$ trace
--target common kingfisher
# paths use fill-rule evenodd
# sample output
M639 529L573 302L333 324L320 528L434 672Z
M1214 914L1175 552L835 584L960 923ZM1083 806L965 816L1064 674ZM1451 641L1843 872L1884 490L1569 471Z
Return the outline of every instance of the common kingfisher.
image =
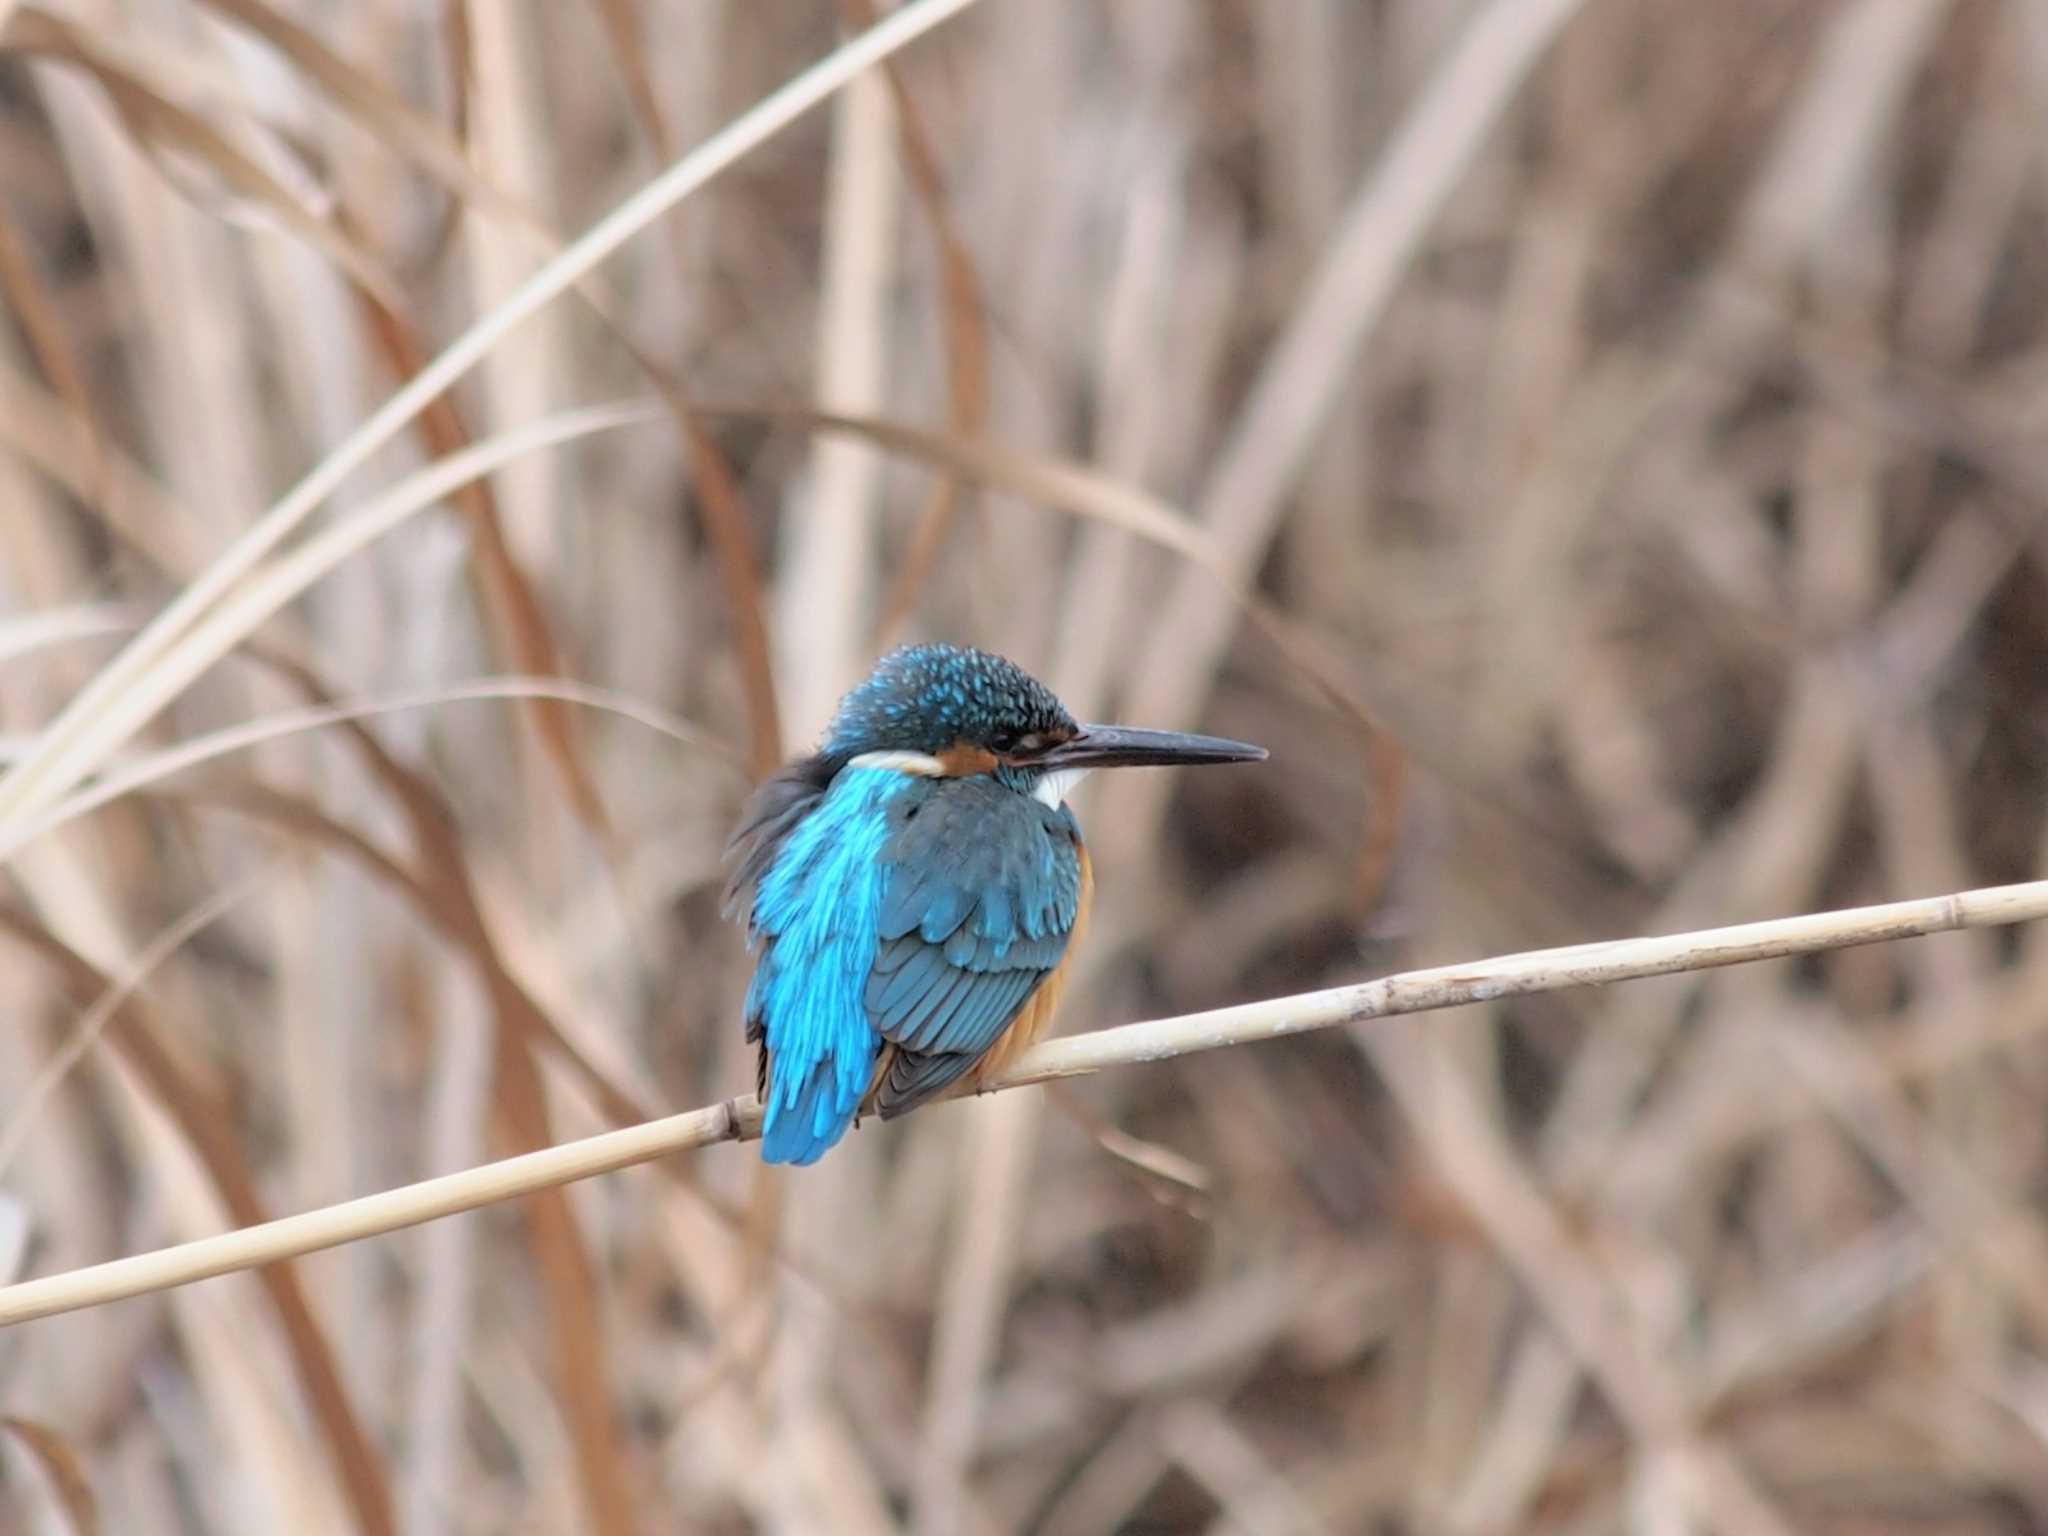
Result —
M762 1155L770 1163L813 1164L866 1112L889 1120L935 1097L972 1071L982 1083L1046 1031L1091 900L1092 867L1065 793L1096 767L1257 762L1268 754L1256 745L1206 736L1077 723L1048 688L1006 659L977 650L933 643L894 650L841 701L819 752L786 765L751 796L728 848L727 914L744 913L757 964L745 1001L746 1039L758 1045L758 1091L765 1108Z

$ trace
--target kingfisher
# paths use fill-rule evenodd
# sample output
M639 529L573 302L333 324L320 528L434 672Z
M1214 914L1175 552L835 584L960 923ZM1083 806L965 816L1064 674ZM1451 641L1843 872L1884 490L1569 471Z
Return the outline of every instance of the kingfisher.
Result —
M980 1085L1047 1030L1089 909L1094 876L1066 794L1094 768L1255 762L1268 754L1247 742L1173 732L1078 723L1047 687L1004 658L975 649L928 643L891 651L839 704L820 751L787 764L751 795L728 847L727 915L743 915L756 964L744 1007L746 1038L757 1046L765 1162L814 1164L867 1112L891 1120L947 1091L972 1072Z

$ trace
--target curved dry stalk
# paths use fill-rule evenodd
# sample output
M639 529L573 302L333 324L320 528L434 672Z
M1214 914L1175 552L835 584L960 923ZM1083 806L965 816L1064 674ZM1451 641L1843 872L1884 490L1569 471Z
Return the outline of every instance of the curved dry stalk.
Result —
M79 640L105 638L130 632L140 621L139 612L133 605L115 602L86 602L58 608L45 608L9 615L0 621L0 662L12 661L63 644Z
M237 588L177 636L163 643L117 704L132 724L147 720L294 599L377 539L480 478L526 454L661 418L660 400L630 398L556 413L440 457L246 575ZM1262 629L1326 699L1360 725L1370 725L1369 715L1285 619L1229 573L1225 557L1205 529L1182 520L1164 500L1074 462L1023 453L987 440L962 440L892 419L821 411L805 406L705 405L703 415L789 422L814 432L845 433L1060 509L1117 526L1187 560L1214 578L1235 606ZM34 809L0 810L0 865L59 823L114 798L142 764L68 795L54 794ZM68 716L61 715L32 740L13 770L27 771ZM560 697L573 702L595 702L595 691L564 682ZM176 761L199 746L188 742L149 761ZM257 732L247 740L263 740L260 722L222 733L223 740L239 740L234 731ZM160 615L122 655L163 623ZM552 699L557 695L536 688L521 696Z
M2048 918L2048 880L1663 936L1650 936L1541 950L1415 971L1305 994L1114 1028L1043 1042L1018 1059L991 1092L1374 1019L1450 1008L1515 996L1699 970L1960 930L2000 926ZM204 1239L0 1288L0 1327L144 1295L228 1273L274 1263L654 1160L684 1149L759 1136L761 1106L747 1096Z
M111 1018L166 960L199 933L252 894L272 873L261 865L245 877L217 891L158 933L76 1021L61 1048L47 1061L21 1097L19 1105L0 1132L0 1178L10 1169L40 1111L70 1072L98 1040Z
M284 709L184 740L126 762L58 802L47 813L7 833L3 858L69 822L171 777L265 743L324 728L414 710L464 702L542 699L597 710L631 720L676 742L731 761L728 747L657 707L617 691L571 681L510 675L362 700Z
M30 757L0 776L0 817L38 809L65 793L150 716L136 710L148 697L138 685L177 638L193 627L381 446L479 362L502 338L680 201L862 73L971 4L973 0L917 0L771 93L638 190L532 275L508 298L479 319L382 405L204 570L76 696L39 736Z
M433 461L253 571L210 611L162 646L117 705L136 724L152 716L271 617L357 552L466 485L531 452L662 418L662 401L630 398L556 413L475 443ZM1181 519L1165 501L1075 462L1024 453L987 440L962 440L892 419L821 411L801 406L705 405L703 415L789 422L811 431L846 433L1059 509L1117 526L1191 562L1216 580L1236 608L1258 625L1330 703L1361 725L1370 724L1368 714L1281 615L1228 573L1225 558L1206 531ZM0 865L59 822L112 798L105 789L120 775L66 797L54 794L34 810L0 806ZM61 715L33 739L15 770L27 770L66 717Z
M288 603L353 554L456 489L530 451L575 440L588 434L657 419L655 408L641 401L562 412L537 423L483 440L420 469L394 487L249 573L234 591L176 635L154 647L145 669L130 682L112 707L138 727ZM62 795L54 791L41 804L0 811L0 863L20 848L20 829ZM77 700L37 735L29 753L12 772L27 773L76 707ZM162 614L120 653L127 657L163 623ZM95 767L119 744L111 740L95 756ZM13 777L0 779L0 792ZM78 698L97 687L98 678Z
M55 1427L39 1420L9 1416L0 1419L0 1428L6 1429L26 1450L45 1475L54 1503L64 1512L69 1529L81 1536L96 1536L102 1528L98 1518L98 1506L86 1465L75 1446ZM4 20L4 5L0 5L0 20Z

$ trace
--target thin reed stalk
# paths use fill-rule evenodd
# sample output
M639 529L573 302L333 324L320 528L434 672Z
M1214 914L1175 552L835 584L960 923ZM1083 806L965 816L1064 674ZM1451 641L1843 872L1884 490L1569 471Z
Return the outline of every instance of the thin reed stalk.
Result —
M2005 926L2048 918L2048 880L1675 935L1614 940L1409 972L1343 987L1047 1041L1021 1056L989 1090L1000 1091L1361 1022L1582 986L1595 986L1949 932ZM688 1149L759 1136L760 1103L748 1096L324 1208L148 1254L0 1288L0 1327L127 1299L321 1250L619 1170Z

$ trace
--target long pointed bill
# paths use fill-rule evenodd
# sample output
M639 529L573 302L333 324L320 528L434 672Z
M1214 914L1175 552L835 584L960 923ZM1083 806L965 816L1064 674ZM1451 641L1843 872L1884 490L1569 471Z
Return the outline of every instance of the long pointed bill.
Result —
M1114 767L1225 764L1261 761L1269 755L1263 747L1227 739L1193 734L1104 725L1086 725L1078 736L1045 752L1035 763L1050 771L1079 770Z

